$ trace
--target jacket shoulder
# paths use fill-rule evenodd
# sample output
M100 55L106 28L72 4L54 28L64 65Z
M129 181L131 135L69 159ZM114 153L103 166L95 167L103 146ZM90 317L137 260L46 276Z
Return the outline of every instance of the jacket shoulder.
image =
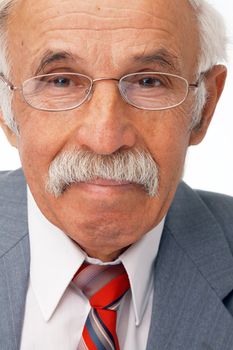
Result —
M6 253L10 249L18 243L24 236L28 234L27 221L27 205L26 184L25 179L23 173L21 169L14 171L8 171L0 172L0 234L1 238L0 243L0 257Z
M227 240L230 246L232 253L233 251L233 197L227 195L211 192L196 190L197 195L198 195L204 204L213 215L225 234Z
M8 204L3 202L4 198L6 200L16 199L19 196L24 192L26 188L26 184L25 179L23 173L21 169L16 169L18 170L10 171L1 171L0 174L0 198L1 200L0 205L2 205L6 206Z
M227 212L229 211L232 215L233 211L233 197L228 195L212 192L205 191L201 190L196 190L196 192L209 208L211 208L215 213L215 211L219 212L220 211Z
M12 170L0 171L0 186L4 185L4 183L8 183L10 182L19 180L25 182L25 180L22 169L20 168L21 169Z

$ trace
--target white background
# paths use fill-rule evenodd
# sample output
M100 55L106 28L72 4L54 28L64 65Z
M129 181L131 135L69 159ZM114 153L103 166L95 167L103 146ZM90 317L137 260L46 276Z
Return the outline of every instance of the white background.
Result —
M184 180L193 187L220 192L233 195L233 115L232 111L233 91L233 2L230 0L209 0L221 12L225 19L228 29L228 34L230 42L228 51L229 55L228 66L228 78L225 90L222 97L209 130L205 139L201 145L189 148L186 164ZM1 130L0 133L0 170L10 169L14 169L20 166L20 162L16 150L9 146Z

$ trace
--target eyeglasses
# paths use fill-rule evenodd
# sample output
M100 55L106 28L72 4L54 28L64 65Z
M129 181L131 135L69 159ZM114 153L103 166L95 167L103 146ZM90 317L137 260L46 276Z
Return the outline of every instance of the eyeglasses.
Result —
M152 72L142 72L127 74L119 79L115 78L101 78L93 79L83 74L66 72L60 72L35 76L24 81L21 86L17 87L10 82L0 73L0 78L8 87L12 91L18 90L22 93L23 97L27 104L34 108L39 110L55 112L62 111L71 110L80 106L92 96L94 83L102 81L112 80L118 82L118 89L123 99L129 104L139 109L155 111L168 109L176 107L183 103L187 97L190 89L194 89L198 88L203 77L201 74L197 82L193 84L189 84L185 78L170 73Z

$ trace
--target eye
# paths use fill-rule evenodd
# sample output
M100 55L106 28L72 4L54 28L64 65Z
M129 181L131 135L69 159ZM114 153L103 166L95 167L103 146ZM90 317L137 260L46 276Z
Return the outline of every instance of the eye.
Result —
M147 76L149 77L144 77L140 79L139 80L138 82L141 87L150 88L159 87L164 86L164 84L160 78L152 76Z
M54 86L54 87L58 87L59 89L59 87L63 88L71 86L71 85L75 83L69 78L64 76L55 76L46 81L48 82L46 83L48 83Z

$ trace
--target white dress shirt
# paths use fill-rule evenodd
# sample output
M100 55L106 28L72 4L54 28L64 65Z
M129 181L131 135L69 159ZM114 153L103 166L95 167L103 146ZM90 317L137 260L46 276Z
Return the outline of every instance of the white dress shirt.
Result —
M20 350L76 350L78 345L87 316L90 310L89 302L83 294L75 289L72 284L72 278L84 261L96 264L105 264L98 260L88 257L83 250L58 228L49 222L40 211L28 188L28 216L30 247L31 257L29 286L26 299L25 312ZM130 247L111 264L122 262L127 272L130 283L130 291L123 297L121 305L118 311L117 322L117 333L121 350L145 350L147 342L152 310L153 292L153 264L157 254L164 223L164 218L159 225L149 232L139 241Z

